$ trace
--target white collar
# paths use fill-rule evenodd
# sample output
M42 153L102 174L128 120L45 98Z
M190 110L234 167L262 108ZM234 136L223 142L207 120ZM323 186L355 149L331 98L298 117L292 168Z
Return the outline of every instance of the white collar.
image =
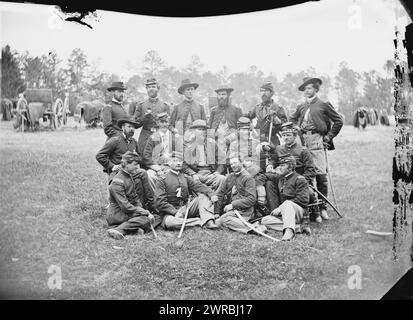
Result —
M112 99L112 103L113 102L117 104L122 105L122 102L119 101L113 97Z
M312 102L317 98L317 94L316 94L311 98L306 98L307 103L311 103Z
M176 175L179 175L180 172L178 171L176 171L172 169L168 170Z

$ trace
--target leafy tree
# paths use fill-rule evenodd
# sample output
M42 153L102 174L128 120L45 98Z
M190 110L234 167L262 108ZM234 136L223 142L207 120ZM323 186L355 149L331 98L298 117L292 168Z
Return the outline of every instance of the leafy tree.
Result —
M21 73L19 69L19 63L16 52L11 52L9 44L2 48L1 65L1 97L13 98L17 96L21 92L25 90L25 84L22 78Z
M155 50L149 50L145 55L143 61L143 69L144 77L146 78L153 77L157 77L161 72L163 70L167 67L164 61L160 56Z
M68 59L68 70L70 77L70 85L78 92L81 90L84 78L85 69L88 65L87 58L84 52L79 48L75 48L71 53Z

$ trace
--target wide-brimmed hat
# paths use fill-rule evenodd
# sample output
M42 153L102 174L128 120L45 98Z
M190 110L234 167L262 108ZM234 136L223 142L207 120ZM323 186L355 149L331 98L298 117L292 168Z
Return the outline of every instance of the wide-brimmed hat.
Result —
M151 79L147 79L145 85L146 86L147 86L151 85L156 84L158 87L159 85L158 81L154 78L149 78Z
M128 123L132 125L136 128L138 128L139 124L136 122L135 122L133 118L129 117L124 117L126 118L122 118L117 121L117 124L120 128L124 123Z
M124 84L123 82L113 82L111 86L107 88L108 91L119 90L123 91L127 89Z
M194 89L197 89L199 85L199 84L191 82L189 79L185 79L181 81L181 86L178 88L178 92L179 94L183 94L183 92L186 88L190 87L194 87Z
M219 87L214 91L217 93L219 93L221 91L226 91L228 94L232 92L234 89L228 86L224 85Z
M321 85L322 84L322 80L318 78L312 77L305 77L304 79L303 77L303 82L298 88L299 91L304 91L304 89L307 85L312 83L313 84L317 84Z
M207 124L205 120L199 119L197 120L196 120L191 124L190 129L207 129Z

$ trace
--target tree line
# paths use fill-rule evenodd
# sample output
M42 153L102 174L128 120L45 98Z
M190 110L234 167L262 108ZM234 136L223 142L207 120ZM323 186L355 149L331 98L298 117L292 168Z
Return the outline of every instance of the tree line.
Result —
M325 74L320 76L313 67L296 73L289 72L280 80L273 73L266 74L255 66L251 66L247 71L231 73L225 66L217 72L206 71L200 57L194 54L187 65L180 69L171 66L154 50L148 51L144 56L138 70L129 63L129 67L136 70L132 76L125 80L118 75L102 72L98 62L90 62L84 52L79 48L73 49L65 64L55 51L39 56L33 56L27 51L20 53L6 45L2 48L1 65L1 98L14 99L27 88L51 88L55 97L64 98L64 93L69 93L72 101L93 100L98 99L107 102L109 98L106 88L114 81L124 80L127 87L127 102L146 100L144 85L147 78L156 77L161 84L160 98L172 104L180 103L181 98L176 91L182 79L188 78L200 84L198 91L201 102L208 107L216 95L214 91L219 85L227 84L235 89L231 96L232 102L246 111L260 101L259 88L263 81L272 81L275 91L275 98L280 105L284 106L289 114L295 110L296 105L302 101L302 94L297 88L305 76L318 76L324 81L319 96L327 101L330 94L335 94L337 102L333 105L345 116L346 123L350 125L353 112L362 105L370 108L383 109L391 113L393 101L392 95L393 87L393 60L387 60L383 65L384 77L378 71L361 72L351 69L345 61L340 63L337 75L333 78ZM76 104L71 102L70 107L72 114Z

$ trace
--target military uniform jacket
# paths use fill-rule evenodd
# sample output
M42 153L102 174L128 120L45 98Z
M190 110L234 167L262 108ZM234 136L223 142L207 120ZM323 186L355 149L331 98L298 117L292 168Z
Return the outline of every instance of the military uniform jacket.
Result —
M246 170L242 170L239 174L234 173L228 174L225 180L221 185L216 194L218 198L218 201L215 205L215 214L220 214L221 210L225 203L225 198L230 199L230 202L235 210L246 211L251 210L255 205L257 199L256 184L254 179ZM233 188L235 188L236 192L234 195Z
M281 131L281 125L287 121L287 116L283 107L280 106L271 100L269 105L262 103L256 105L253 110L250 111L246 116L251 119L257 118L257 123L255 128L260 130L260 137L266 137L265 139L261 138L260 141L268 140L268 137L271 123L266 118L269 111L275 111L274 115L278 117L279 120L274 117L273 123L272 136L276 136L276 132L277 133Z
M120 170L113 179L111 184L109 186L109 206L106 219L107 219L109 225L117 225L126 221L135 216L146 215L138 196L136 189L135 183L129 173L121 169Z
M229 106L222 108L224 107L215 106L211 108L211 111L209 121L209 128L212 129L216 130L219 126L221 122L224 118L228 125L229 130L230 129L237 129L237 125L238 119L242 116L242 112L240 108L232 105L227 105Z
M309 107L310 109L309 113L316 128L315 132L316 131L322 135L326 135L330 137L330 139L334 138L340 131L343 125L343 119L329 102L325 102L320 99L316 96L309 104L306 102L298 105L295 112L290 116L290 121L301 126L306 112ZM331 127L331 122L334 124Z
M177 173L170 170L165 176L159 179L156 183L156 187L155 192L156 196L155 201L155 207L161 216L170 215L175 215L179 208L187 203L188 197L192 192L204 194L211 198L213 194L213 190L201 183L195 181L190 177L181 172Z
M96 160L103 166L104 172L111 173L113 166L121 163L121 159L124 153L128 151L137 151L137 142L133 137L129 143L123 134L117 135L107 140L104 145L99 151L96 156Z
M157 131L151 135L147 141L144 149L143 156L143 164L147 167L155 164L159 165L163 165L164 160L163 156L166 152L170 155L174 150L175 151L183 152L183 140L181 136L176 134L169 130L168 139L168 149L163 151L162 139L159 131Z
M155 121L155 116L160 113L167 112L170 116L170 107L167 103L163 102L157 98L153 99L154 98L150 98L138 104L134 113L135 121L145 130L150 130L154 128L156 124ZM149 108L152 112L149 114L145 115Z
M279 157L288 154L294 156L296 163L296 167L295 171L306 178L308 182L312 181L316 175L315 167L313 162L312 157L308 149L294 142L294 144L290 146L284 145L280 146L276 146L276 148L271 151L271 161L274 168L279 165Z
M187 100L183 100L180 104L176 105L173 110L171 115L170 124L171 128L177 128L181 132L185 132L187 128L187 124L188 116L191 115L192 122L199 119L206 120L206 116L205 111L203 106L193 100L189 102Z
M129 117L127 112L122 105L122 104L114 100L112 100L109 105L105 105L105 106L102 110L102 119L104 132L109 138L117 135L122 134L122 130L117 124L118 119Z
M196 140L186 146L184 155L185 161L189 168L188 173L192 175L198 172L202 169L207 169L213 172L217 172L221 174L225 174L226 168L226 156L224 151L219 146L213 138L205 137L204 143L200 146ZM205 164L199 163L197 156L197 147L201 147L203 149L204 153Z
M278 183L276 193L277 200L279 201L278 203L282 204L286 200L290 200L305 209L306 209L309 202L310 193L309 192L309 186L307 180L305 178L294 171L294 172L283 178L281 176L278 180Z

